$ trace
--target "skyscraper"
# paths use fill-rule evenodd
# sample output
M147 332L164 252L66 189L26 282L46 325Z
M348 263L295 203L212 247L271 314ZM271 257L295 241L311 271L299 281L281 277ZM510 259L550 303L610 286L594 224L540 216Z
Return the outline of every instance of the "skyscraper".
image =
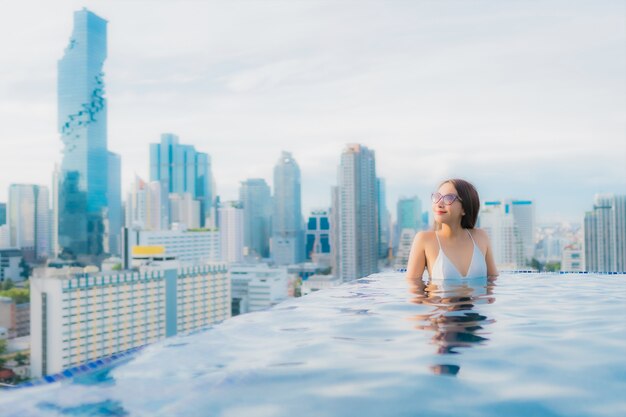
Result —
M595 198L593 210L585 214L584 226L585 256L585 270L592 272L624 272L626 268L626 195L598 194Z
M243 261L243 242L244 236L243 209L241 203L236 201L228 201L222 203L218 209L219 213L218 218L219 218L220 242L222 261L230 263Z
M0 226L6 224L6 203L0 203Z
M503 203L500 201L486 201L484 206L480 211L478 219L479 227L485 230L489 237L492 247L494 260L499 269L517 269L525 266L524 246L520 231L515 219L509 203Z
M136 177L127 196L125 209L126 227L134 229L138 229L154 231L167 230L169 226L169 203L168 194L164 184L159 181L154 181L147 183L140 178Z
M105 248L108 196L107 105L104 95L104 79L103 67L107 54L107 21L86 9L74 12L74 28L68 45L58 64L58 128L63 144L63 152L58 193L58 235L59 243L66 255L96 259L103 255Z
M386 181L382 178L377 178L377 187L378 205L379 209L378 213L379 243L379 258L386 258L388 255L390 245L391 231L390 225L391 221L386 199Z
M269 257L269 245L272 207L271 192L267 183L262 179L249 179L242 182L239 191L239 199L242 203L243 207L244 223L244 245L247 249L247 254L263 258Z
M190 194L194 200L199 201L199 215L201 225L205 226L206 218L210 215L211 203L213 198L212 185L211 163L210 156L205 153L197 152L193 146L180 144L178 136L170 133L163 133L161 137L161 143L150 144L150 180L164 182L168 193L181 195Z
M48 188L44 186L25 184L12 184L9 189L8 220L11 247L20 248L25 259L31 262L40 261L48 257L50 248L49 233L49 197Z
M342 153L338 173L338 184L332 208L334 220L338 222L338 227L333 227L333 232L339 234L333 242L337 241L336 248L331 249L336 253L335 257L339 270L334 272L344 281L356 279L377 272L377 264L379 248L378 237L378 201L374 151L362 145L356 144L349 144Z
M122 219L121 184L121 156L112 152L108 152L108 184L107 188L108 194L107 198L108 202L108 250L105 252L115 255L119 255L121 243L120 240L122 224Z
M301 210L301 180L299 166L291 154L283 151L280 158L274 168L273 176L274 186L271 251L272 257L277 264L283 265L301 262L304 258L304 243L303 222Z

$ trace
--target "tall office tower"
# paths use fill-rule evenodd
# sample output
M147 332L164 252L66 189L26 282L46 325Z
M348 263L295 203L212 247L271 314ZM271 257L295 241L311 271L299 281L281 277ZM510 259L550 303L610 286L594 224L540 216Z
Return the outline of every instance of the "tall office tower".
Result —
M169 200L167 190L162 182L158 181L153 181L148 183L136 176L126 200L125 213L125 224L127 228L135 229L159 231L160 230L167 230L169 226Z
M138 271L114 271L102 273L73 273L72 269L56 270L51 268L37 272L31 281L31 376L38 377L61 372L66 369L157 341L174 335L187 333L230 318L230 281L224 264L199 265L188 267L181 266L175 261L160 261L148 258L150 265L140 266Z
M241 203L237 201L223 201L218 209L218 214L219 222L218 227L220 231L220 241L222 260L230 263L243 261L244 219L243 209Z
M0 226L6 224L6 203L0 203Z
M272 257L276 264L283 265L298 263L304 259L304 236L302 224L303 222L301 210L301 183L299 166L290 153L283 151L280 158L274 168L273 176L274 188L271 251Z
M25 260L32 262L43 260L49 256L49 195L47 187L27 184L11 184L9 190L8 215L11 246L22 250Z
M103 65L107 54L107 22L88 10L83 9L74 13L74 29L63 57L58 63L58 126L64 146L58 194L59 202L58 236L59 243L66 255L74 256L89 261L98 261L104 256L106 235L108 196L107 105L104 95Z
M391 221L386 199L386 181L382 178L377 178L377 190L379 213L378 223L379 225L379 257L384 258L388 257L391 243L391 226L390 228Z
M614 195L613 198L612 211L613 223L615 232L614 233L612 248L614 248L614 271L626 272L626 195Z
M150 181L163 181L169 193L178 195L189 194L194 199L199 201L200 213L200 224L204 227L206 223L206 218L210 215L213 196L213 181L211 171L211 163L210 156L205 153L197 152L193 146L180 144L178 136L170 133L161 134L161 143L150 144Z
M535 206L533 201L525 200L506 200L504 205L509 204L513 215L514 220L519 232L522 241L525 263L529 265L532 260L535 246Z
M495 262L499 269L518 269L525 266L524 246L518 227L516 223L509 203L504 204L499 201L486 201L484 206L480 211L478 219L478 226L486 231L490 240L493 252Z
M340 243L340 231L339 227L340 223L339 200L339 186L331 186L331 201L330 218L331 228L330 232L331 244L331 249L330 264L333 275L339 278L340 258L339 241Z
M626 268L626 252L625 248L626 230L626 195L598 194L595 198L593 211L585 213L584 229L585 241L585 270L592 272L624 272Z
M379 249L378 236L378 205L374 151L362 145L356 144L349 144L343 151L338 171L338 195L333 200L338 205L331 207L338 220L338 243L336 259L339 265L337 274L343 282L363 277L376 272Z
M269 245L272 209L272 202L270 189L264 179L249 179L242 182L239 191L239 199L242 203L244 212L244 251L248 255L263 258L269 257Z
M121 187L121 156L112 152L108 152L108 184L107 188L108 194L107 198L108 202L108 249L106 252L113 255L120 255L120 239L122 224L122 214Z
M325 209L317 209L312 210L307 222L306 229L306 257L310 260L315 258L315 255L326 254L326 256L330 256L331 252L330 237L330 221L329 210Z

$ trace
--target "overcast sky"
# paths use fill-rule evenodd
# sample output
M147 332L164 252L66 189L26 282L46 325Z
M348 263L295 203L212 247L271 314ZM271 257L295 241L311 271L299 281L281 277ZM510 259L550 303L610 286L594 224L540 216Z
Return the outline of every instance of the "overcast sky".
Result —
M160 132L170 132L211 155L218 191L224 200L237 198L239 182L250 177L264 177L271 186L272 170L282 150L291 151L301 167L304 216L310 208L330 205L330 186L336 184L336 170L344 144L358 142L376 150L377 174L387 180L389 209L394 213L398 196L418 195L429 210L428 196L443 178L462 177L476 184L482 199L515 198L535 200L539 221L580 221L598 192L626 193L626 2L622 1L242 1L1 1L0 9L0 201L6 201L9 183L49 183L54 164L61 161L61 143L56 128L56 66L71 35L73 12L85 6L108 21L108 59L105 65L106 94L109 105L109 149L122 155L124 190L136 174L148 179L148 144L159 140Z

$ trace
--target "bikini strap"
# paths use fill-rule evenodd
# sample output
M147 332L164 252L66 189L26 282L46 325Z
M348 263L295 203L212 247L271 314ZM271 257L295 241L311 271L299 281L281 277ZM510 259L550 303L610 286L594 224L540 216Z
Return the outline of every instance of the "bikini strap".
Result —
M471 233L470 234L469 229L466 229L467 233L471 236L470 237L472 240L474 244L475 246L476 244Z
M439 246L440 252L441 250L441 244L436 230L435 233Z

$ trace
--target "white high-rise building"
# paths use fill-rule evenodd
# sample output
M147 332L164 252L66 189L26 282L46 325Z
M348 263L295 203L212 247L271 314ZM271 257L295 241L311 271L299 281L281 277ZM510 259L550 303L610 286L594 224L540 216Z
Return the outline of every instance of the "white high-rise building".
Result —
M183 225L187 228L200 228L201 222L201 202L193 197L191 193L176 194L172 193L169 196L170 206L169 204L170 220L171 224L177 223Z
M626 272L626 195L598 194L595 198L593 211L587 212L584 219L585 263L585 270L592 272Z
M25 259L29 261L34 261L46 259L50 253L49 228L49 197L48 188L44 186L25 184L12 184L9 189L9 197L7 213L7 217L10 233L10 243L12 247L21 249Z
M169 203L166 185L162 182L158 181L145 182L141 178L136 177L127 196L126 203L126 227L135 229L150 230L154 231L163 230L167 230L169 226Z
M519 269L525 266L524 245L510 205L499 201L487 201L484 205L479 214L479 227L483 229L488 233L493 253L494 260L498 268L503 270L510 269Z
M334 257L338 267L335 273L343 282L363 277L377 272L377 265L379 249L378 236L378 198L374 151L360 144L349 144L342 153L338 173L338 184L333 202L333 218L338 222L337 227L333 227L333 232L337 232L337 245L331 248L335 253Z
M525 263L530 263L533 257L535 245L535 206L532 200L507 200L504 202L506 211L506 205L510 205L510 209L513 215L513 218L519 233L522 243Z
M227 319L231 316L230 284L225 264L204 265L185 268L172 266L171 262L157 265L136 271L97 273L87 273L70 269L42 269L31 280L31 376L38 377L58 373L66 369L160 340L177 334L190 332Z
M243 209L240 202L234 201L222 202L218 210L218 214L221 248L221 256L223 261L231 263L236 262L241 262L243 259L244 235L244 218Z

